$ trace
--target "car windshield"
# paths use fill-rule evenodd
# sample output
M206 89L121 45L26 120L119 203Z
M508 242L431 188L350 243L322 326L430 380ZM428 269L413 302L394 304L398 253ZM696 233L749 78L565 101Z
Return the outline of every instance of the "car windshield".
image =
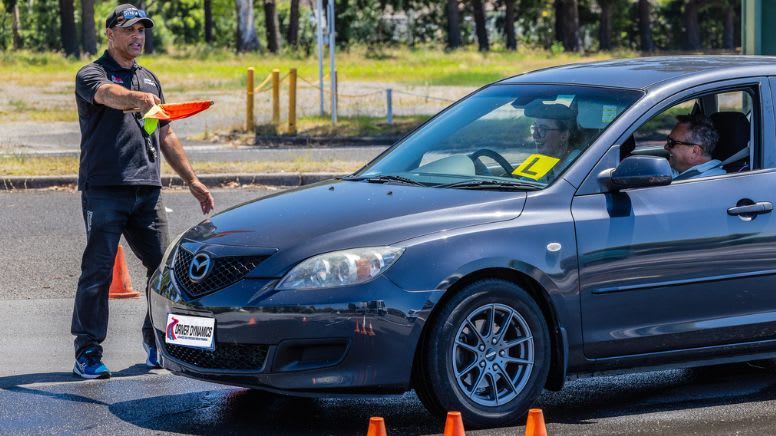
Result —
M395 146L390 151L350 178L354 180L462 189L519 190L541 189L556 180L608 126L620 114L642 95L641 91L569 85L522 85L500 84L483 89L450 108Z

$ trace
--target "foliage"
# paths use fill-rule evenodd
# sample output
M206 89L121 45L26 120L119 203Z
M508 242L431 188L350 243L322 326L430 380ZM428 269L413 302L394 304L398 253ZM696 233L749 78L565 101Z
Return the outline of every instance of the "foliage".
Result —
M446 25L445 0L332 0L335 4L338 47L347 49L356 45L365 45L373 49L375 56L383 56L382 50L387 47L435 44L440 48L445 42ZM196 46L204 43L204 13L202 0L137 0L138 5L143 3L156 24L152 32L155 49L161 52L174 52L185 46ZM24 49L40 51L61 51L58 0L0 0L0 50L12 50L12 5L18 2L21 19L21 33ZM602 1L610 4L612 12L612 45L617 49L639 49L639 33L636 0L578 0L580 31L585 51L597 50ZM557 51L555 31L556 0L516 0L517 11L516 28L519 45ZM686 36L683 15L687 0L652 0L652 33L655 46L663 51L681 49ZM709 0L700 2L699 15L701 39L704 49L718 49L724 46L724 13L732 9L739 21L741 0ZM235 49L236 24L234 0L212 0L213 36L212 48ZM286 53L296 50L296 55L306 57L315 54L314 0L300 0L299 48L282 44ZM486 30L495 50L504 46L504 0L483 0L486 5ZM476 45L471 0L459 0L461 11L461 28L464 44ZM95 0L95 23L99 45L105 47L104 18L118 2L114 0ZM276 0L281 36L285 38L289 25L290 0ZM261 39L265 38L263 0L254 0L254 20L257 33ZM80 1L76 1L75 21L80 34ZM732 30L736 40L740 40L740 28Z
M22 35L26 48L40 51L49 50L61 51L62 45L60 39L59 7L58 0L36 0L30 9L28 2L22 2L18 5L21 10L22 31Z

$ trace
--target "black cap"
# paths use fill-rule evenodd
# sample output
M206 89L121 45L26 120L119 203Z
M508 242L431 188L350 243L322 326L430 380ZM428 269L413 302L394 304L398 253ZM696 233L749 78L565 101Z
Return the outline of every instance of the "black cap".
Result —
M533 118L551 119L560 120L572 120L576 118L576 112L563 104L555 103L546 103L540 100L535 100L525 106L525 116Z
M154 26L153 21L149 18L144 10L139 9L133 5L129 4L123 4L116 7L106 19L106 28L115 27L129 27L139 22L141 22L146 28L150 28Z

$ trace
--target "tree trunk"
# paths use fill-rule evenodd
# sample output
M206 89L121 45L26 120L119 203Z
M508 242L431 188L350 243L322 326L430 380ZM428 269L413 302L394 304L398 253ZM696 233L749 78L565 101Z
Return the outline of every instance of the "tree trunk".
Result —
M287 36L287 40L288 44L294 47L297 47L299 42L299 31L300 9L299 0L290 0L290 9L289 22Z
M725 5L724 29L723 38L724 48L728 50L733 50L736 48L735 39L735 25L736 13L735 9L733 5Z
M447 31L448 47L452 49L458 48L462 46L461 31L459 6L458 5L458 0L447 0L447 5L446 9L447 15Z
M506 39L506 48L509 50L517 50L517 44L515 27L514 23L516 18L516 0L505 0L505 6L506 8L504 26L504 31Z
M472 0L472 4L474 13L475 27L479 51L484 52L489 51L489 40L488 38L486 22L484 6L482 0Z
M613 5L611 0L598 0L599 6L601 10L600 24L599 27L599 49L607 51L612 49L612 17L613 11L612 9Z
M556 39L563 44L565 51L574 52L579 52L582 50L581 37L579 31L579 22L578 5L577 0L555 0L556 16Z
M94 0L81 0L82 47L85 52L91 55L95 55L97 52L97 44L94 15Z
M74 18L74 7L73 0L59 0L60 12L60 30L63 47L67 56L78 56L79 52L78 46L77 35Z
M653 52L655 49L652 37L651 26L651 6L649 0L639 0L638 6L639 20L639 26L641 49L644 52Z
M273 53L278 53L280 49L279 22L275 0L264 0L265 25L266 29L267 45L268 50Z
M12 30L13 36L13 46L14 50L18 50L22 49L23 45L23 40L21 34L21 20L18 3L14 1L12 6L13 16Z
M237 52L255 51L259 49L259 43L256 32L253 16L253 0L235 0L237 20L236 37L236 46Z
M685 30L685 50L696 51L701 49L700 32L698 18L698 13L699 5L697 0L688 0L685 6L684 18Z
M213 28L212 5L212 0L204 0L203 4L204 10L204 34L205 41L208 45L213 42Z

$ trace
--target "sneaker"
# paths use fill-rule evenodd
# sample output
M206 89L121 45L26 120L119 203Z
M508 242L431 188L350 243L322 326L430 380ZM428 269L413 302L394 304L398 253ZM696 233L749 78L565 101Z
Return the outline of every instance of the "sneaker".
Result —
M162 368L159 362L158 353L156 346L152 346L144 343L143 346L147 354L147 359L145 363L147 367L154 368Z
M111 374L106 365L102 363L100 354L94 350L86 350L75 362L73 372L85 379L105 379L110 378Z

